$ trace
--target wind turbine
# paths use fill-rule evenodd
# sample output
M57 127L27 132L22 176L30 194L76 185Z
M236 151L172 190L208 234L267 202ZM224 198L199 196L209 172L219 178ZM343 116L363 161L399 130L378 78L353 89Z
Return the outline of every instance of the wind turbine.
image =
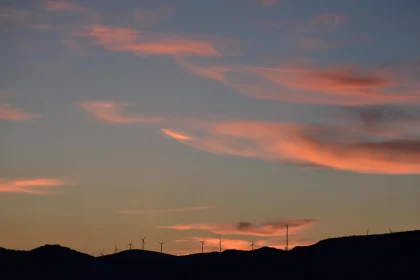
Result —
M257 249L257 247L254 243L252 239L251 245L250 245L253 251L254 249L255 246Z
M288 250L288 225L286 225L286 248L285 248L287 252Z
M128 249L131 250L133 246L132 244L132 240L129 244L126 245L130 248Z
M388 228L391 234L393 233L391 229L389 228Z
M144 250L145 241L146 237L142 238L138 238L141 240L142 240L142 250Z
M114 246L114 253L118 253L119 249L118 250L117 246Z
M369 235L369 229L367 229L367 235Z
M161 253L163 253L163 244L167 241L162 241L164 242L158 242L160 245L161 249Z
M222 240L219 236L219 251L222 252Z
M205 239L201 241L199 241L201 244L202 249L202 253L204 253L204 247Z
M104 250L102 250L102 253L101 251L100 256L104 256Z

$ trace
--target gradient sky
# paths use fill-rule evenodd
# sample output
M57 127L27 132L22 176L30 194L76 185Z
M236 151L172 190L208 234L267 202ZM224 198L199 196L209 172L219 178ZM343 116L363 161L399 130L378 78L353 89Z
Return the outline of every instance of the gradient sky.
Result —
M252 239L259 246L285 247L285 225L290 224L290 247L311 244L328 237L372 233L418 229L420 225L420 179L420 2L416 0L328 1L279 0L157 1L115 1L105 0L80 1L4 0L0 8L0 132L0 246L13 249L30 249L46 244L61 244L90 254L111 253L115 245L124 250L132 239L135 248L141 247L140 237L147 236L145 249L160 250L157 241L167 241L163 251L174 254L197 253L202 249L198 240L207 238L206 251L218 250L218 236L223 238L223 248L248 249Z

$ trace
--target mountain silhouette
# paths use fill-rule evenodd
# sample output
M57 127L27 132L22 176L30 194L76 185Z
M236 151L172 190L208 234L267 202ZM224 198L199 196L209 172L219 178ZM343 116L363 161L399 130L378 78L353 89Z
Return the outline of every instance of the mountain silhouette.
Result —
M269 278L278 279L287 277L293 279L420 279L420 231L403 232L363 236L353 236L327 239L310 246L298 247L288 251L265 247L251 251L227 250L221 253L215 252L182 256L176 256L149 251L137 250L128 250L117 253L96 258L58 245L47 245L28 251L17 251L0 248L0 279L136 279L249 279L256 278L265 279Z

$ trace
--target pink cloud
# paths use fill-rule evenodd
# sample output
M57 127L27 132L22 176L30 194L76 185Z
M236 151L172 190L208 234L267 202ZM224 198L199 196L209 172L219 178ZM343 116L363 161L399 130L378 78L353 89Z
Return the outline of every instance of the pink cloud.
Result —
M159 228L173 229L181 231L194 230L208 231L215 234L226 235L258 236L264 237L281 236L286 235L286 225L289 225L289 233L293 234L312 226L316 221L309 219L302 219L300 220L290 220L271 222L260 224L245 222L240 222L232 224L206 224L202 223L196 224L181 224L166 226L160 226Z
M291 102L317 104L363 105L372 104L388 104L420 101L420 85L409 80L410 75L402 75L403 73L393 73L389 71L383 71L352 66L318 67L309 65L303 66L288 65L281 67L267 67L236 65L226 66L198 66L184 59L176 61L178 65L188 70L191 74L209 79L215 80L235 89L240 93L255 98Z
M47 195L56 194L56 192L50 190L54 188L73 185L73 183L66 180L55 178L33 178L31 179L18 179L12 180L0 179L0 192L9 193L22 193L38 195Z
M327 168L364 173L403 174L420 174L420 141L412 137L404 138L407 132L415 133L418 122L402 120L388 129L382 126L368 127L356 124L320 125L310 125L286 123L278 123L243 121L222 121L191 125L180 125L183 132L167 130L166 136L171 138L187 146L203 151L219 155L230 155L274 161L288 162L305 166L322 166ZM379 137L376 141L370 140L372 136Z
M84 26L85 32L75 34L75 36L93 38L96 44L101 46L110 51L121 51L133 53L134 55L145 56L155 55L166 56L176 56L180 55L191 56L196 56L215 57L221 55L214 45L214 43L209 41L189 38L181 36L167 35L147 33L144 32L126 28L118 28L101 25L95 25L91 26Z
M132 215L137 214L143 214L156 215L172 213L186 212L197 211L213 209L217 208L214 206L196 206L194 207L174 208L167 209L151 210L130 210L126 209L122 210L119 211L120 214Z
M146 117L138 115L125 113L123 108L131 104L123 102L105 101L91 101L80 103L79 106L89 113L93 115L97 119L109 123L129 124L138 123L154 123L162 121L162 118L158 117Z
M182 133L176 132L170 129L162 129L162 132L167 136L170 138L175 139L181 141L186 141L193 140L194 138Z
M3 102L0 102L0 120L17 121L22 121L30 119L38 118L40 116L34 114L28 113L24 111L21 109L13 107L7 103Z

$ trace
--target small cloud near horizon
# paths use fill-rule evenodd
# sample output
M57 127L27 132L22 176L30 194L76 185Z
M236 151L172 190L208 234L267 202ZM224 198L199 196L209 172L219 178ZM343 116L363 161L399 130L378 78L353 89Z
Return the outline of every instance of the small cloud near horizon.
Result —
M52 189L64 186L69 186L74 185L74 183L63 179L55 178L41 178L19 179L12 179L14 180L2 179L0 177L0 193L16 193L21 194L44 195L50 195L57 194L57 192L50 190Z
M196 206L194 207L173 208L165 209L149 210L145 210L125 209L119 211L120 214L131 215L141 214L156 215L184 212L198 211L205 210L214 209L217 207L213 206Z
M26 112L22 109L11 106L9 103L5 102L0 102L0 120L15 121L23 121L31 119L39 118L41 116L39 115Z
M159 226L158 228L172 229L180 231L195 230L208 231L215 234L226 235L258 236L263 237L269 237L282 236L286 234L286 227L288 224L289 230L289 234L294 234L315 225L316 221L312 219L293 219L289 220L270 222L260 224L248 222L241 222L228 224L208 224L204 223L192 224L182 224L163 226Z
M104 101L88 101L86 102L82 102L77 105L89 113L96 119L102 121L106 123L123 124L148 123L156 123L162 121L162 117L149 117L132 114L124 112L124 108L131 104L126 102Z

